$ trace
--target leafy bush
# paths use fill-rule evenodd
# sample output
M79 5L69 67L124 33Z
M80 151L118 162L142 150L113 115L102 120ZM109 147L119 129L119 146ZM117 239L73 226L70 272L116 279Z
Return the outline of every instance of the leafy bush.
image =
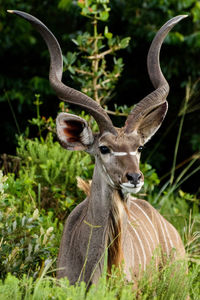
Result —
M122 58L116 58L116 51L126 48L130 42L130 37L126 37L121 39L117 36L114 36L109 30L107 25L104 26L103 33L99 33L100 22L108 22L110 9L109 0L105 1L90 0L88 1L78 1L78 4L81 9L81 14L90 21L92 29L88 32L82 32L72 39L77 48L76 52L68 52L64 57L64 63L65 69L69 70L72 75L73 80L79 84L81 91L87 94L99 103L104 104L112 98L113 91L122 72L124 64ZM113 55L113 62L109 61L108 55ZM61 8L64 8L65 1L60 2L60 3Z
M45 264L49 261L55 261L55 257L57 256L59 246L59 242L62 228L62 224L58 223L58 219L50 212L46 215L44 211L40 211L36 208L29 195L23 208L20 202L20 199L13 195L13 185L11 189L11 195L9 192L9 178L7 181L5 176L3 177L0 171L0 183L1 187L0 202L0 270L1 278L4 278L9 271L20 278L25 272L31 276L38 277ZM16 191L22 195L26 191L22 188L27 184L26 183L20 186L20 180L16 185ZM55 239L54 231L56 234L57 238ZM13 180L13 176L11 176L11 181Z
M75 202L79 201L83 198L83 194L76 188L76 177L81 176L86 179L91 178L93 167L93 163L90 156L87 153L67 151L62 148L59 143L53 141L53 136L50 132L44 141L43 139L37 139L32 140L19 137L19 142L17 150L17 154L21 159L21 164L20 177L26 178L32 182L32 189L35 194L36 201L38 206L44 208L48 209L52 208L61 214L64 211L68 208Z

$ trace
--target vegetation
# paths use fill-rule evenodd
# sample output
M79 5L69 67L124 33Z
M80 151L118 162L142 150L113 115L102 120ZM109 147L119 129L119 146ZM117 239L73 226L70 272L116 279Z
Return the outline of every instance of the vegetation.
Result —
M88 17L93 27L93 34L86 32L80 34L75 38L72 39L73 43L77 46L79 52L68 52L64 59L65 67L73 74L72 78L78 82L82 91L87 94L102 105L109 101L118 79L121 74L123 67L123 58L117 58L114 55L116 51L127 47L131 38L128 37L121 39L117 36L115 38L106 25L104 28L104 34L98 33L99 21L108 21L110 8L108 6L109 1L94 1L77 1L82 10L81 12L83 16ZM106 59L109 54L112 54L113 58L113 68L110 64L108 67L108 59ZM105 39L107 42L107 49L106 46Z
M26 1L6 0L0 7L0 62L1 66L0 85L0 103L3 113L0 131L5 133L5 144L12 140L12 148L2 148L1 152L9 151L15 155L1 154L0 187L0 299L93 299L95 294L96 299L186 299L189 293L192 299L199 299L200 291L200 219L199 176L200 171L199 96L199 63L200 9L199 1L190 0L186 1L162 0L148 1L126 0L126 4L122 1L97 0L79 1L64 0L54 1L49 7L43 0L38 6L31 0ZM148 93L149 88L138 61L141 54L144 58L154 34L163 22L175 15L189 13L190 20L180 24L168 37L162 56L162 68L170 82L171 87L169 116L162 130L145 151L141 168L145 176L145 185L139 196L147 200L178 229L184 242L188 256L189 271L187 275L183 272L184 262L169 264L160 272L151 271L151 278L148 270L140 280L136 289L126 282L123 274L114 269L109 279L105 268L98 285L91 287L86 294L87 286L83 283L76 286L70 286L66 278L57 282L55 278L56 262L64 221L73 208L84 199L85 195L77 186L77 176L87 181L91 180L95 161L87 153L64 151L56 140L54 111L74 112L64 103L56 104L47 79L48 55L43 44L39 44L35 31L24 21L19 18L8 18L5 11L12 8L26 11L32 13L49 24L56 36L60 36L65 48L70 51L64 53L64 80L74 87L82 90L106 108L118 126L124 123L120 116L126 116L132 105ZM98 130L94 120L83 112L75 111L89 122L94 132ZM6 105L11 111L13 123L4 118ZM6 56L10 63L5 68L2 63ZM174 141L174 146L165 146Z
M118 299L122 300L143 299L186 299L189 290L192 299L199 299L199 284L196 279L200 274L197 268L193 269L193 275L186 276L183 271L183 266L179 264L179 268L180 272L176 273L176 265L169 266L160 273L156 273L150 281L147 275L139 282L137 290L133 290L132 284L126 284L123 275L119 276L115 271L112 278L107 279L106 272L104 272L97 286L92 286L86 294L87 287L84 282L76 286L70 286L66 278L59 281L58 285L56 280L50 277L44 277L45 272L44 272L40 278L33 282L32 278L28 278L25 274L21 281L15 277L9 274L4 283L0 282L0 296L3 296L5 300L14 298L17 299L23 299L27 300L32 299L83 299L87 300L96 298L106 300L114 300ZM173 281L171 279L171 273L174 272ZM47 272L47 267L45 271Z

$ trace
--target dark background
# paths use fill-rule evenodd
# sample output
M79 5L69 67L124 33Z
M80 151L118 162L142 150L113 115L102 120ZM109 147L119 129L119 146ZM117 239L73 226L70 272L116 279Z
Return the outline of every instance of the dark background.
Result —
M146 146L143 155L143 160L147 159L149 163L153 165L161 176L170 170L172 164L175 144L177 137L180 118L178 114L181 104L185 96L185 88L189 80L193 83L199 79L200 75L200 8L199 1L160 1L112 0L110 17L107 23L110 32L121 37L130 36L131 40L129 47L117 53L123 58L125 66L116 88L116 95L108 107L112 108L114 103L132 106L153 90L148 77L146 65L146 57L152 39L158 29L171 17L181 14L189 14L188 18L181 21L166 39L161 52L161 63L162 69L170 85L170 93L168 97L169 111L159 131ZM6 12L7 9L16 9L28 12L40 19L48 26L58 39L64 54L68 51L74 52L74 46L70 39L78 32L90 30L90 24L87 19L80 15L80 10L75 1L66 1L65 8L60 9L60 1L37 1L31 0L25 1L8 0L0 2L0 124L1 140L0 153L15 154L16 144L16 134L23 133L28 124L28 120L36 116L36 110L33 104L36 94L40 94L43 102L40 115L56 117L59 102L49 86L48 80L49 58L48 51L43 41L37 32L25 21ZM200 110L196 109L193 112L186 114L177 161L179 163L185 160L196 152L200 150ZM199 192L199 172L184 184L184 190L194 193ZM174 124L155 152L152 151L173 122ZM126 119L113 116L113 121L115 125L121 126ZM64 78L67 85L74 86L70 75L66 73ZM193 99L200 104L199 94L200 89L200 84ZM18 124L18 130L13 116L12 109ZM194 167L198 165L198 161Z

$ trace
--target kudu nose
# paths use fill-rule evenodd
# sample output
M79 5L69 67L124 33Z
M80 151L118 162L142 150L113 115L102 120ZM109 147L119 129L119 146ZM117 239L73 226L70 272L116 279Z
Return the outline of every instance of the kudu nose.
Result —
M131 184L137 185L138 184L140 179L141 179L142 176L141 173L127 173L126 176L128 180Z

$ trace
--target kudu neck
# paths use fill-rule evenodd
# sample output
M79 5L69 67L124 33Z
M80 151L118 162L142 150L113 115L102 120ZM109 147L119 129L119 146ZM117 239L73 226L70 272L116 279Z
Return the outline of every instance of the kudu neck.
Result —
M105 176L103 172L101 167L97 161L95 165L92 181L89 199L89 203L88 212L90 221L92 221L94 226L95 225L106 225L106 222L108 222L111 211L113 207L113 200L114 202L117 195L118 201L122 202L124 201L123 196L123 195L120 190L118 190L109 185L105 178Z
M98 162L96 162L93 175L90 193L89 200L89 207L88 211L90 214L91 219L97 224L92 224L95 225L102 225L108 219L110 210L111 208L111 202L112 198L113 190L107 183L105 179L101 169L98 164Z
M93 226L100 226L99 230L96 231L96 236L99 234L102 238L102 245L106 245L103 247L108 247L108 273L110 273L113 264L118 267L121 265L123 258L123 252L122 248L123 240L123 234L126 230L127 220L127 216L126 205L124 197L121 191L113 187L106 181L104 172L102 172L101 166L96 163L94 171L89 200L87 219Z

